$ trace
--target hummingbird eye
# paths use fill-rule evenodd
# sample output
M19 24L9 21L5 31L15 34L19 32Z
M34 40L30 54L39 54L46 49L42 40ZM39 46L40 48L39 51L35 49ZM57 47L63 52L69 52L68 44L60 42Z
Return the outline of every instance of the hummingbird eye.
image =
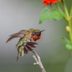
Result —
M33 32L32 35L35 35L40 36L41 34L41 32Z
M40 36L41 34L41 32L38 32L37 35Z
M36 35L39 36L41 35L41 32L36 32Z

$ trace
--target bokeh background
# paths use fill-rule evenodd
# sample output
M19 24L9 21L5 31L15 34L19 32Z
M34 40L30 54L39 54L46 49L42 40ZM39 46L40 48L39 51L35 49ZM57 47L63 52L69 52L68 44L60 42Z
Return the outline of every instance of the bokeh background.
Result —
M39 25L39 15L43 7L42 3L41 5L41 0L0 0L0 72L40 72L39 67L33 65L34 61L32 57L32 54L30 53L21 58L19 63L16 62L16 54L17 56L16 46L15 46L18 40L19 39L15 39L10 42L11 43L6 44L6 41L9 35L22 29L34 28L38 28L42 30L44 29L45 30L42 35L42 38L38 42L39 44L36 49L39 54L40 55L44 66L47 71L48 72L72 72L72 58L69 58L69 53L65 48L64 43L62 38L68 34L65 32L65 28L66 24L64 20L56 21L58 22L54 21L47 21L45 22L41 25ZM71 0L67 0L68 7L69 6L72 2Z

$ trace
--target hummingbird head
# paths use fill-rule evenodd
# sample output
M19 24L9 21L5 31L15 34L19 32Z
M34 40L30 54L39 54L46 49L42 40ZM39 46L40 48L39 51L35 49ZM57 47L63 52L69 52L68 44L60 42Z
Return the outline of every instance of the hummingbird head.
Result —
M32 37L31 37L33 41L36 41L40 39L41 37L41 33L45 30L38 30L38 29L32 32Z

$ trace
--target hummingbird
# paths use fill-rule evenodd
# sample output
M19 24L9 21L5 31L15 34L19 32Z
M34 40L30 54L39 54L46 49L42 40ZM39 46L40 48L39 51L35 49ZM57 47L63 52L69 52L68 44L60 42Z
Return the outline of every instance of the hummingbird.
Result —
M41 33L45 30L33 29L35 28L31 28L29 29L25 30L27 29L23 30L20 30L19 32L11 34L9 38L8 38L6 42L8 43L10 41L15 38L19 38L19 39L16 45L17 51L18 52L17 57L17 61L20 59L18 58L25 55L23 54L27 54L28 52L33 50L34 47L35 49L37 44L38 45L37 41L41 38Z

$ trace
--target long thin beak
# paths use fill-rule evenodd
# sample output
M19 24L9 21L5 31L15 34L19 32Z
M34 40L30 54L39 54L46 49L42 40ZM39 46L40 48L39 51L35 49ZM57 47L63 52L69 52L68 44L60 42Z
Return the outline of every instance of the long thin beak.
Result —
M39 31L42 32L46 30L44 30Z

